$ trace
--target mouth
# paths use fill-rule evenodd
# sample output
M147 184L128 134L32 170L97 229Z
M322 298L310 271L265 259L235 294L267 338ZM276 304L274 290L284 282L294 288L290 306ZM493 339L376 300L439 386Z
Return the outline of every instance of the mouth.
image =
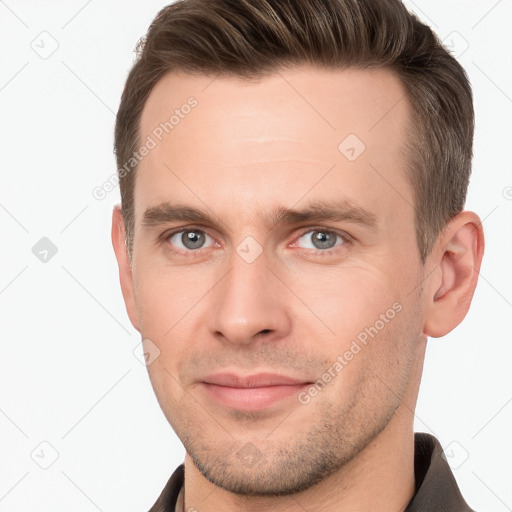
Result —
M219 373L207 377L200 381L201 388L208 397L223 407L245 411L257 411L266 409L277 403L294 397L313 382L271 373L261 373L243 376L232 373Z

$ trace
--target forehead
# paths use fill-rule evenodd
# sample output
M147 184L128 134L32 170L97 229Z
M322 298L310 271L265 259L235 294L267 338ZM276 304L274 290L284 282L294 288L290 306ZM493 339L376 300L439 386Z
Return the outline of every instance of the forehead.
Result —
M145 208L165 202L179 201L203 208L210 206L229 216L228 205L240 221L252 222L252 213L259 216L264 208L288 206L307 200L345 199L372 208L376 214L391 217L399 209L411 209L412 193L407 177L406 162L403 151L406 139L409 108L405 90L399 79L388 69L366 70L356 69L328 70L309 67L298 67L281 71L257 80L178 73L169 73L156 84L143 109L140 125L140 144L150 141L151 148L139 163L135 191L135 216L139 221Z

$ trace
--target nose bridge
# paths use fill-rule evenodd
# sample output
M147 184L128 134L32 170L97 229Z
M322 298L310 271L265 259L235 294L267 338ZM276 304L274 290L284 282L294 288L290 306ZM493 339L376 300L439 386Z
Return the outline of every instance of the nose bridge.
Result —
M249 251L244 253L248 247L242 242L230 259L230 270L214 289L212 309L209 319L209 328L211 333L227 342L242 344L247 344L254 340L255 336L263 331L273 333L273 337L280 337L285 335L290 326L290 322L284 305L280 300L279 281L268 267L268 259L264 253L259 254L254 260L245 257L251 250L249 241Z

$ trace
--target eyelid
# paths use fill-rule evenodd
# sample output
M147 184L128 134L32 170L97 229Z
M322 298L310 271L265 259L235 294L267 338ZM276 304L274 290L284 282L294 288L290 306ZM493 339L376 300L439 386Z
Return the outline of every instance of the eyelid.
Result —
M338 229L325 226L310 226L302 230L300 234L296 236L296 239L300 238L306 234L310 232L316 231L325 232L331 232L342 237L346 242L354 241L356 239L344 231Z
M157 238L165 240L178 233L186 231L199 231L206 234L206 235L211 236L209 237L213 239L217 238L213 236L208 232L211 228L203 226L197 225L188 225L184 226L179 226L165 231Z

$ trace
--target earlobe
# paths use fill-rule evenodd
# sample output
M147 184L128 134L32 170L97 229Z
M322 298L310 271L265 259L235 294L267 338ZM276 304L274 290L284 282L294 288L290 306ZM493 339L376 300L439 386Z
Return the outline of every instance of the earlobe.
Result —
M124 221L120 205L116 205L113 211L111 237L114 250L118 264L120 281L123 296L127 312L130 320L135 329L140 332L136 305L134 291L133 275L125 240L125 230Z
M436 267L437 272L432 272L424 329L426 335L432 337L439 337L444 336L460 324L468 312L478 279L479 272L484 250L484 235L480 219L474 212L463 211L452 219L443 231L436 247L429 258L429 267Z

